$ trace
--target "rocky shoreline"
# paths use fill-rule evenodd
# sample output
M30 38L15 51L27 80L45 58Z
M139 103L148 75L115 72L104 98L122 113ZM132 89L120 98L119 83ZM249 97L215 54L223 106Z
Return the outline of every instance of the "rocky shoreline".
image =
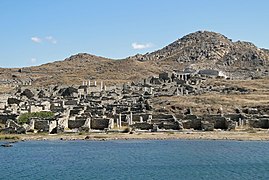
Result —
M196 132L169 132L159 133L161 132L155 133L151 132L145 133L131 133L133 134L127 133L96 133L74 134L60 134L54 135L42 134L38 134L4 135L0 135L0 141L6 141L10 142L19 141L27 141L60 140L66 141L79 140L105 141L110 140L171 140L175 139L180 140L224 140L247 141L269 141L269 131L249 132L206 132L198 131Z

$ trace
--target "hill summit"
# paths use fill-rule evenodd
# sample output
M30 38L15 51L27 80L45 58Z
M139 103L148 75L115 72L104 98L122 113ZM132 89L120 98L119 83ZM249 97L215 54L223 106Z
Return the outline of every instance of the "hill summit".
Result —
M264 49L257 48L254 44L249 42L239 41L234 42L230 39L223 35L218 33L206 31L197 31L197 32L189 34L177 40L165 47L161 49L154 52L143 55L139 55L132 57L140 61L156 61L162 64L169 62L175 65L178 63L184 64L184 66L191 66L196 69L206 68L215 69L219 69L241 77L252 76L256 75L248 72L258 71L266 71L266 67L268 67L269 57L268 50ZM239 70L243 72L241 74L234 72ZM250 71L245 73L241 70Z

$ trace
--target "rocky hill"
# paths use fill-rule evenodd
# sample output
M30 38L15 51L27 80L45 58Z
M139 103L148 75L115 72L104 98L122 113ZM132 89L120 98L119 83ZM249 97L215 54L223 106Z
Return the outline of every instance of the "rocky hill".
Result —
M259 49L253 44L249 42L240 41L234 42L223 35L218 33L206 31L199 31L194 33L189 34L161 49L151 53L143 55L137 55L131 58L137 59L141 61L154 61L162 66L162 65L167 63L176 65L179 63L184 64L185 67L190 66L197 70L206 68L222 70L226 72L230 75L240 78L253 77L257 76L268 75L267 70L269 62L269 54L267 49Z
M32 82L35 85L64 84L79 84L84 80L92 79L105 81L108 84L113 84L123 82L137 80L152 75L156 75L160 72L165 71L171 71L175 69L182 70L187 67L190 67L197 70L202 69L215 69L224 71L227 74L236 78L242 78L268 76L269 51L265 49L259 49L253 43L239 41L235 42L218 33L205 31L199 31L187 35L163 48L154 52L141 55L137 55L120 60L114 60L83 53L72 56L64 60L33 67L6 69L1 69L0 76L0 84L20 84Z

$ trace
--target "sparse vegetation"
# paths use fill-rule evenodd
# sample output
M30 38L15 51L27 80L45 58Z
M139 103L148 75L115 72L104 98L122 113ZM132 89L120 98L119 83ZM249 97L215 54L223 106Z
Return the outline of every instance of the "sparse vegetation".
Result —
M40 112L26 113L25 113L19 116L18 122L22 124L25 123L29 123L30 119L31 118L35 117L36 118L52 118L54 117L54 113L52 112L45 112L44 111Z
M164 107L168 110L172 112L176 112L181 111L187 107L191 107L194 114L202 114L207 113L207 109L209 108L216 112L221 105L225 113L233 113L236 108L239 107L268 106L269 102L269 91L268 93L269 85L268 87L269 81L268 77L263 79L255 80L225 80L221 81L212 79L207 82L206 81L206 85L211 86L209 85L224 86L234 86L246 88L252 90L254 90L247 94L229 94L219 93L215 92L198 95L180 96L172 97L159 97L152 99L152 103L156 109L159 108Z

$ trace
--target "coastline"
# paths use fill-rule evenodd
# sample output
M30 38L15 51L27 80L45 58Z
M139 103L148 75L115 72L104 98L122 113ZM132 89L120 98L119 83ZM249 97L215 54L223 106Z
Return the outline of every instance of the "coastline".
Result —
M90 140L95 141L118 140L171 140L175 139L180 140L224 140L247 141L269 141L269 135L268 131L259 131L254 133L252 132L228 132L224 131L216 132L218 131L210 132L197 131L193 132L145 132L141 133L137 132L131 134L129 133L89 133L77 134L57 134L53 135L45 134L0 134L0 141L10 141L8 142L17 141L27 141L50 140L68 140L66 141L75 140Z

